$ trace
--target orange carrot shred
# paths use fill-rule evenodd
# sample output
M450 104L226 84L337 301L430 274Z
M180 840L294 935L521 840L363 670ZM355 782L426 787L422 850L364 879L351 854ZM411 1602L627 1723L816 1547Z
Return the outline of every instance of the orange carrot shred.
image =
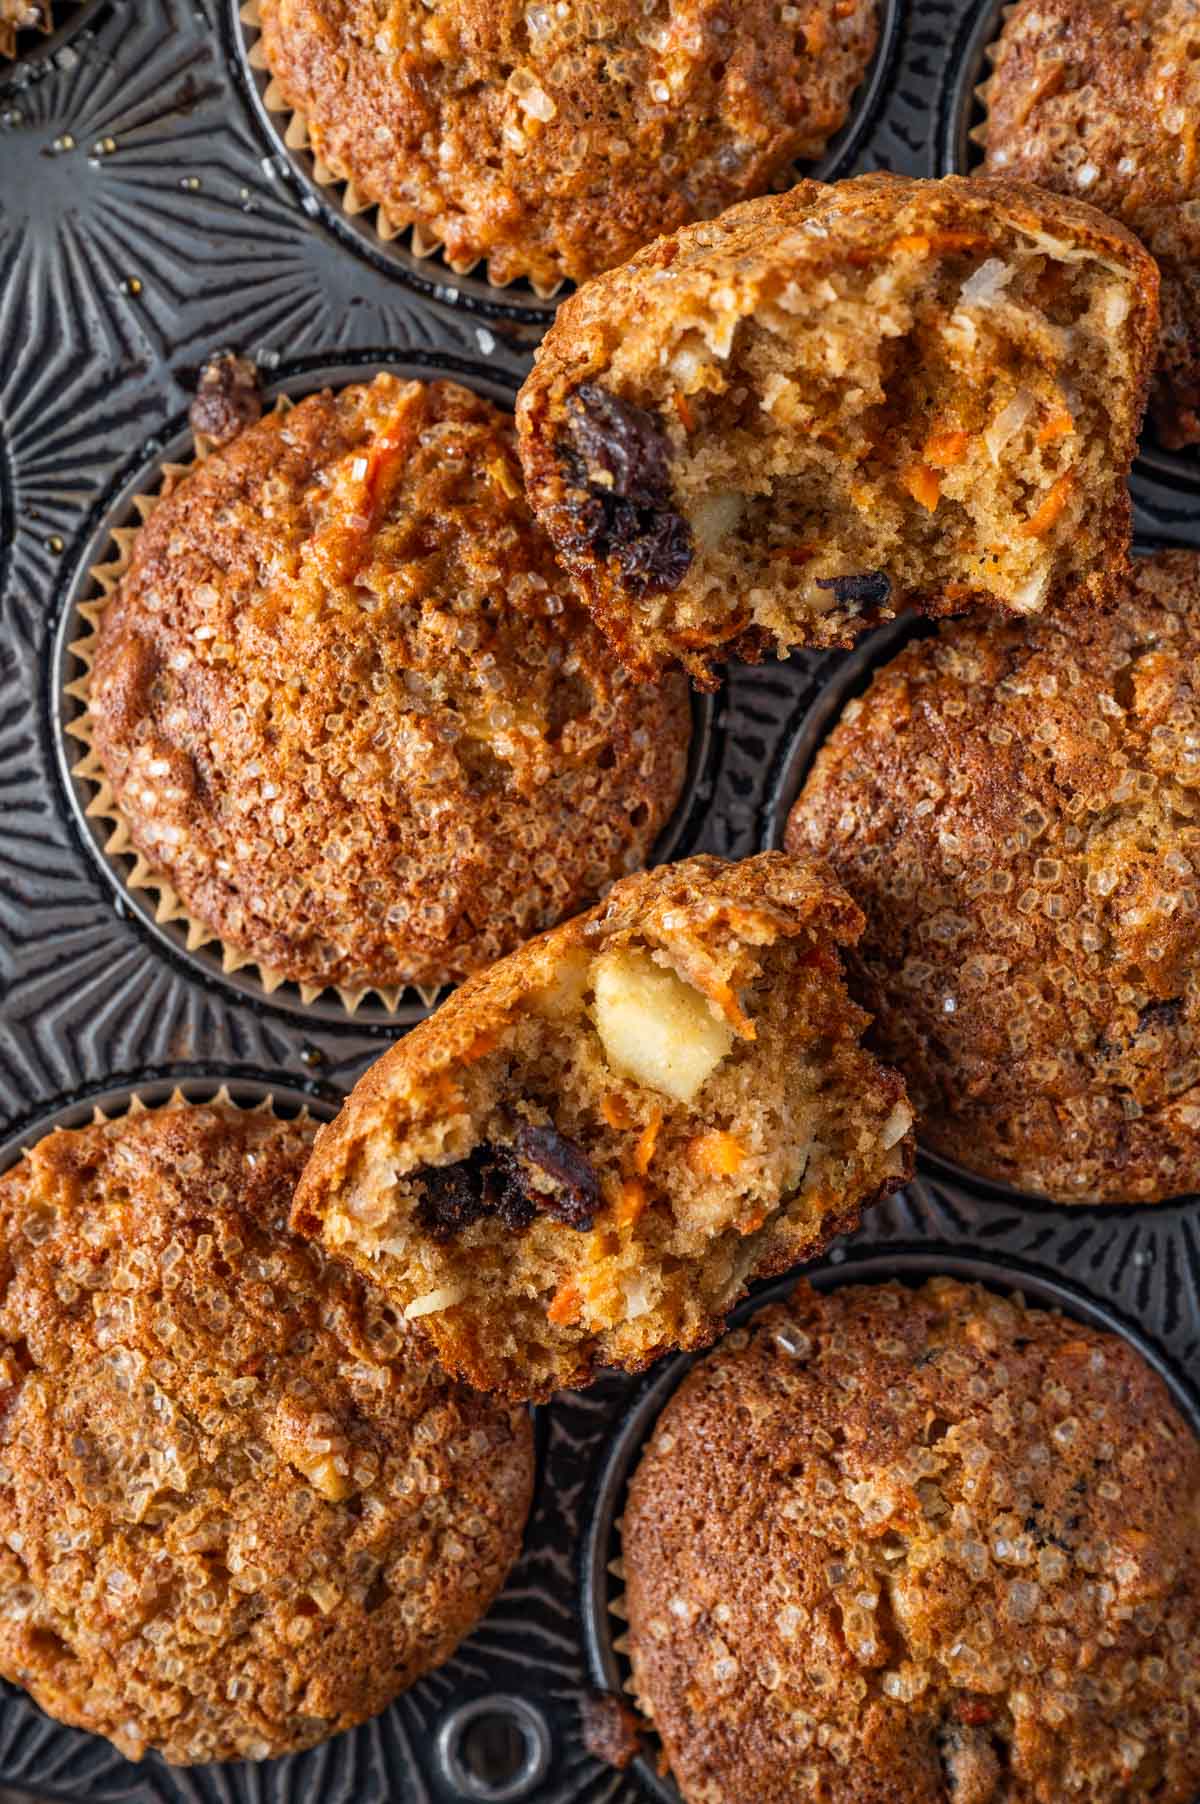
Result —
M663 1117L661 1109L656 1107L638 1140L634 1156L634 1167L639 1175L645 1175L652 1160Z
M676 391L674 398L675 407L679 417L686 431L690 432L695 429L695 417L687 397L680 391Z
M547 1316L550 1321L559 1326L566 1326L578 1321L583 1309L583 1298L576 1284L571 1280L565 1280L558 1290L547 1308Z
M1063 512L1074 483L1073 470L1067 470L1052 486L1032 516L1028 518L1018 530L1022 537L1038 537L1047 532Z
M937 473L924 463L917 463L901 473L900 479L903 486L918 503L931 513L937 508L940 496L940 483Z
M1062 408L1050 415L1040 428L1035 441L1040 445L1048 443L1067 434L1073 430L1074 420L1069 410Z
M745 1151L736 1136L723 1130L712 1130L695 1138L689 1145L687 1159L693 1170L708 1176L731 1176L740 1168L745 1158Z
M622 1097L615 1093L608 1093L603 1098L601 1104L601 1112L607 1125L618 1130L628 1128L633 1121L627 1105Z
M648 1194L645 1186L638 1178L623 1180L617 1211L618 1224L623 1227L633 1227L644 1213L648 1205Z
M962 461L970 440L969 432L959 429L945 429L930 433L922 452L925 463L940 471L954 467Z

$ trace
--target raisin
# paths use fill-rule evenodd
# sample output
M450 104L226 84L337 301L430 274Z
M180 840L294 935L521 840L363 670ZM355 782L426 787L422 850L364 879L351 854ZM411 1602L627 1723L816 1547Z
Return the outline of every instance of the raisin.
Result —
M1144 1005L1139 1011L1136 1032L1140 1034L1150 1029L1168 1029L1176 1027L1182 1018L1184 1006L1182 999L1176 998Z
M885 606L891 594L891 584L888 575L882 569L863 573L816 580L816 587L832 591L839 605L875 609Z
M415 1212L419 1226L438 1244L445 1244L479 1219L495 1216L512 1232L524 1231L540 1211L579 1231L589 1231L601 1202L597 1173L579 1147L553 1129L522 1124L510 1145L481 1142L466 1158L451 1165L427 1168L420 1175L422 1190ZM554 1186L548 1193L532 1183L530 1167Z
M601 1202L600 1183L594 1167L578 1146L553 1128L522 1124L514 1138L519 1159L536 1168L555 1185L554 1196L539 1199L546 1211L569 1226L582 1231L590 1231Z
M624 1770L641 1750L642 1724L635 1711L619 1695L609 1691L590 1690L582 1693L579 1702L583 1745L593 1757L619 1770Z
M694 547L690 525L672 505L669 441L653 414L589 382L581 386L566 403L566 427L558 443L558 454L569 491L567 506L573 522L573 542L577 549L586 548L600 558L616 557L628 587L637 594L677 588L692 563Z
M222 352L213 357L200 373L196 395L189 410L189 422L194 433L205 436L218 446L227 444L242 430L259 419L264 411L257 369L253 363L230 352Z

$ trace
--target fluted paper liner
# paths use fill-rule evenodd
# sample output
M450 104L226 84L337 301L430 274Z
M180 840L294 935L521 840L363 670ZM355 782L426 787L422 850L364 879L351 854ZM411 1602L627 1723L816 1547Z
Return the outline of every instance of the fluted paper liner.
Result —
M981 163L987 147L987 126L988 98L992 77L991 74L973 88L973 95L986 116L967 132L968 141L979 150ZM993 70L998 56L998 40L1009 20L1017 10L1016 0L1001 7L996 17L994 38L986 45L983 52L984 60ZM973 171L969 168L959 172L968 175Z
M382 206L362 194L351 178L339 175L313 150L307 116L289 104L271 73L258 39L248 45L247 58L250 67L271 77L261 98L268 111L287 118L282 134L287 149L312 151L312 175L317 184L326 189L342 188L340 205L352 218L375 210L374 228L383 243L391 243L405 232L409 233L409 247L415 257L423 261L443 252L448 267L458 276L471 275L485 260L479 257L456 261L444 253L443 242L425 225L394 217ZM241 22L255 32L260 28L259 0L245 0L239 11ZM539 300L549 300L565 286L562 280L547 286L530 276L529 283ZM486 280L499 291L511 285L517 275L498 282L486 265Z
M160 1112L198 1107L227 1106L247 1115L262 1115L275 1119L283 1119L278 1114L273 1093L269 1089L258 1102L246 1105L239 1103L230 1095L227 1083L221 1082L210 1097L190 1097L178 1085L161 1101L146 1102L136 1087L131 1088L125 1107L111 1106L108 1112L98 1104L94 1105L90 1120L73 1129L60 1130L49 1128L21 1148L17 1163L22 1159L28 1159L38 1145L56 1131L78 1132L82 1127L106 1124L129 1116L134 1117ZM304 1104L292 1118L307 1121L313 1118L310 1109Z
M226 944L218 934L190 914L168 877L151 866L134 844L93 743L93 723L90 712L91 677L100 622L105 609L129 566L138 528L127 526L112 528L113 555L89 571L97 593L77 606L87 630L68 646L71 653L84 668L81 675L66 685L65 692L80 704L82 712L66 724L66 731L85 745L84 753L72 767L73 774L93 786L95 792L85 807L86 816L110 822L111 831L103 849L110 857L123 856L133 861L123 881L129 890L147 892L155 896L154 919L159 925L182 924L187 952L218 943L225 975L251 969L268 996L289 980L286 974L262 962L251 953ZM388 1011L395 1011L403 998L415 995L425 1008L432 1008L446 986L368 986L358 989L298 982L302 1002L309 1004L331 987L351 1015L367 996L377 996ZM213 444L202 434L195 439L196 457L187 463L164 463L159 491L135 496L132 503L141 524L210 453ZM276 404L276 411L288 411L293 404L284 396Z

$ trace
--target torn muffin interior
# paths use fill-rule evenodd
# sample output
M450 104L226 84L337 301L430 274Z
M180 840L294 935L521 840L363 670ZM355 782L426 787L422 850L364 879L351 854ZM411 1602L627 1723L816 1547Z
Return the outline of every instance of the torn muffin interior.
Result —
M751 1275L783 1268L815 1252L856 1218L859 1203L902 1179L911 1117L901 1082L857 1044L864 1018L846 998L835 953L806 933L741 949L728 979L701 990L660 945L631 943L591 950L579 934L540 982L479 1032L473 1043L436 1078L435 1100L413 1123L386 1121L369 1132L321 1224L298 1217L300 1226L366 1266L433 1338L442 1362L485 1387L536 1397L588 1375L597 1364L642 1365L664 1348L709 1339Z
M904 604L945 612L982 600L1018 613L1033 613L1089 563L1074 542L1084 516L1113 486L1113 422L1137 407L1141 379L1135 335L1125 329L1133 306L1134 271L1043 232L916 231L814 271L782 255L772 284L746 290L752 310L726 289L725 305L657 310L614 351L610 368L567 398L556 448L564 489L559 545L569 560L606 560L608 574L636 605L637 635L668 656L750 636L761 649L846 642Z

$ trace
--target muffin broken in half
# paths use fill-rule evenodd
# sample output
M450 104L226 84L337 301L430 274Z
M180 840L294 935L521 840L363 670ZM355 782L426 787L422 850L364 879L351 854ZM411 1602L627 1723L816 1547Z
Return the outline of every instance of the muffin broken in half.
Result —
M779 853L733 865L705 856L621 881L601 907L538 938L468 983L365 1074L336 1121L322 1132L296 1196L293 1225L370 1274L426 1333L447 1369L514 1398L542 1398L610 1363L636 1370L668 1348L706 1342L750 1278L780 1271L814 1254L856 1221L860 1205L899 1185L911 1168L910 1112L901 1080L859 1046L867 1017L847 1000L836 947L858 937L862 916L820 867Z
M807 182L657 241L625 266L590 283L561 307L517 405L529 499L600 623L630 668L645 675L677 660L708 681L713 659L850 643L865 629L907 606L938 614L977 605L1031 614L1073 587L1103 603L1124 566L1131 526L1126 480L1141 417L1157 328L1157 269L1132 234L1083 204L996 179L928 181L877 175L830 186Z

